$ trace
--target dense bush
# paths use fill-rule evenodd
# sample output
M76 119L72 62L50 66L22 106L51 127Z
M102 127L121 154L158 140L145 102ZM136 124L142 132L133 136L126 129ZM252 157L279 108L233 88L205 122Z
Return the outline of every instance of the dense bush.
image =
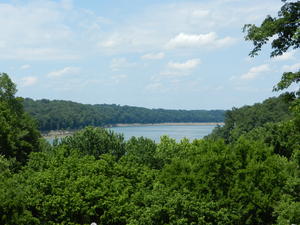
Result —
M299 171L300 151L295 149L289 159L275 152L273 147L269 147L261 141L256 141L241 137L234 143L227 145L224 141L198 140L191 142L185 139L178 143L167 137L163 137L158 145L146 138L133 138L124 144L118 135L98 128L87 128L70 138L66 138L49 149L31 154L27 165L17 173L10 172L9 162L2 157L0 161L0 207L2 224L89 224L93 222L100 224L273 224L288 220L297 224L299 219L299 190L300 186ZM115 152L119 152L124 150L123 154L115 158ZM106 146L107 152L100 146ZM90 146L88 140L95 144ZM85 151L91 147L92 151Z

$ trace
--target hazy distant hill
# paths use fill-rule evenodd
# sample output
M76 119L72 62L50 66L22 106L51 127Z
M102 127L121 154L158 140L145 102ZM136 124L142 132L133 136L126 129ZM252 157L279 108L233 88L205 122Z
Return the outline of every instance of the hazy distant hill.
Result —
M25 110L30 114L38 121L40 130L44 131L64 129L79 129L89 125L100 126L111 125L121 123L152 123L175 122L223 122L225 111L223 110L177 110L155 109L150 109L138 107L103 104L94 105L77 103L71 101L55 100L49 100L45 99L39 100L33 100L27 97L24 101Z

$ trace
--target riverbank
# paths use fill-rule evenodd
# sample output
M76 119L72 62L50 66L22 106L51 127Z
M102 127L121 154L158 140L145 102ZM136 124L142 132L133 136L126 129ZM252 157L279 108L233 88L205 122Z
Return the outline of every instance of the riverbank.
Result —
M212 125L210 126L215 126L220 125L218 126L222 126L225 124L222 122L190 122L186 122L182 123L144 123L139 123L121 124L115 124L107 127L131 127L148 126L190 126L188 125L193 126L193 125L197 126L201 125L206 126Z
M51 131L46 133L42 133L42 135L43 137L48 139L49 138L53 139L56 138L64 138L64 137L73 135L77 130L67 131L62 130L59 130L55 131Z
M122 127L137 127L156 126L202 126L222 126L225 124L222 122L196 122L194 123L144 123L138 123L122 124L118 124L108 125L103 128ZM52 131L45 133L42 134L44 138L51 139L57 138L61 138L72 135L73 134L79 130L70 130L68 131L64 130L55 130L57 131Z

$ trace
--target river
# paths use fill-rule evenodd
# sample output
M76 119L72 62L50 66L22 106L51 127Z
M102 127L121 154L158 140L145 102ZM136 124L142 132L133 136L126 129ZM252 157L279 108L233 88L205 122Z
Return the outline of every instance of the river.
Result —
M187 138L191 140L200 139L207 135L211 133L216 126L217 125L156 125L152 125L148 126L128 126L118 127L106 128L118 133L123 133L125 140L129 139L133 136L138 137L142 136L153 140L158 143L160 141L160 137L164 135L168 135L169 137L174 138L177 142L184 138ZM53 138L47 138L48 142L53 142Z
M216 125L162 125L158 126L152 126L122 127L118 127L108 128L110 129L117 133L123 133L126 140L130 139L133 136L139 137L141 136L149 138L154 140L157 142L159 142L161 136L166 135L179 141L184 138L187 138L191 140L196 139L202 138L207 135L211 133L211 132L215 126Z

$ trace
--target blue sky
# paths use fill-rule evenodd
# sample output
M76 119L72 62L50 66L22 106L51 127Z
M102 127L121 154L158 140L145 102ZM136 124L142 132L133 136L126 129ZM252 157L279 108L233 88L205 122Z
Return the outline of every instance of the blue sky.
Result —
M77 0L38 0L1 0L0 5L0 70L9 74L18 87L18 95L23 97L72 100L80 103L99 104L103 103L138 106L153 108L186 109L228 109L258 102L277 94L272 91L273 86L279 81L283 71L294 71L300 68L298 51L290 51L282 56L273 59L269 58L270 47L265 47L258 57L249 58L248 54L252 48L251 43L245 42L242 28L245 23L259 24L269 14L275 16L282 3L278 0L206 0L200 1L160 0L121 0L107 1L91 0L87 1Z

